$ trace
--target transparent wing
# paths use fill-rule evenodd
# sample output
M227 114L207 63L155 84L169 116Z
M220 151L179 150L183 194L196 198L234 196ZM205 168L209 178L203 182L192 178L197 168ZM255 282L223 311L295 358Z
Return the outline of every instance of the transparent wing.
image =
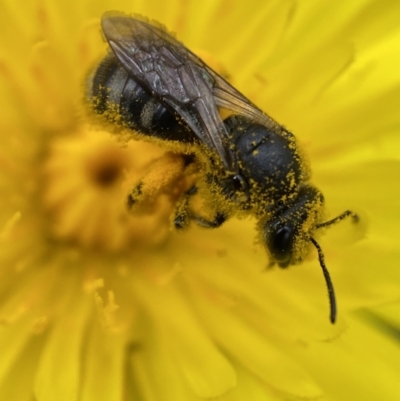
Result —
M263 113L239 92L170 34L162 26L151 23L139 17L135 18L116 12L108 12L103 15L102 22L102 27L105 37L114 53L123 66L142 87L158 97L163 105L171 110L176 111L189 126L199 140L210 149L219 155L227 171L238 171L235 156L230 150L228 133L217 108L222 107L272 128L279 127L275 122Z

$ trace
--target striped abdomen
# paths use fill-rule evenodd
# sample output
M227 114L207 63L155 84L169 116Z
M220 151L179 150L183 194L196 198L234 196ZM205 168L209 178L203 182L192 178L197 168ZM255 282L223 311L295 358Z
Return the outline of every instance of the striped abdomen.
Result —
M118 122L122 125L145 134L165 140L172 140L182 142L192 142L194 138L193 134L189 127L179 116L175 111L166 109L160 102L158 98L147 92L140 86L122 66L114 56L108 54L100 63L94 73L92 79L89 83L88 96L92 102L94 111L99 114L104 114L107 118L113 122Z

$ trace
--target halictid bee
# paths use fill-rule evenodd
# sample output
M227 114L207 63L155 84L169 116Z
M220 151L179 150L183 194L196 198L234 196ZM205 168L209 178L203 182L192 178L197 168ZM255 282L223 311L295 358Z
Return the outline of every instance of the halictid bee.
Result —
M187 165L198 165L199 179L204 185L197 182L179 197L174 222L176 228L186 227L190 219L205 227L216 228L234 215L254 215L258 222L260 234L273 262L284 268L302 261L309 251L311 243L316 249L328 289L330 305L330 322L335 323L337 311L334 291L321 248L313 237L315 231L333 224L351 215L356 222L358 216L349 210L331 220L323 222L324 198L321 192L309 182L310 174L294 135L263 112L169 33L162 26L139 17L132 17L116 12L107 12L102 19L102 31L112 51L100 62L88 82L88 97L96 114L102 114L112 122L137 132L143 137L158 143L176 144ZM215 213L209 220L192 210L190 201L199 188L209 188L214 203ZM141 184L128 197L128 203L133 204L141 191Z

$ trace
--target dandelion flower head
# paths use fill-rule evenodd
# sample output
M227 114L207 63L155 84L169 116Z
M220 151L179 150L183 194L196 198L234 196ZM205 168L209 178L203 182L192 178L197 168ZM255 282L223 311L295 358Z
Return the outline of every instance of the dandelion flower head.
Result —
M0 400L72 401L131 400L265 400L317 399L336 400L392 400L400 391L398 377L399 345L394 335L400 328L400 270L397 266L400 253L397 237L399 218L399 122L398 101L400 95L398 1L307 2L285 1L158 1L27 1L23 7L9 0L0 3L1 32L0 37L1 173L0 244ZM187 183L179 174L179 162L158 144L128 140L108 124L95 122L86 108L85 83L90 70L108 52L100 30L100 15L112 9L160 21L258 106L293 131L309 156L314 182L324 194L330 218L349 208L362 218L356 228L347 221L330 228L319 240L334 282L339 304L339 320L334 326L328 322L326 288L315 251L301 264L285 269L266 269L268 258L263 247L255 242L255 219L232 219L214 231L192 225L181 234L171 229L171 219L177 198ZM144 175L161 189L166 172L175 179L176 188L158 192L132 212L126 208L126 196Z

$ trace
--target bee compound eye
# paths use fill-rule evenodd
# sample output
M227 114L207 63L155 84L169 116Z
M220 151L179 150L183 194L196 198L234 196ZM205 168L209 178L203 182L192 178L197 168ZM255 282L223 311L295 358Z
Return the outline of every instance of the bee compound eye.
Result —
M275 231L270 234L267 242L269 250L273 258L278 262L281 267L285 267L288 266L291 256L292 252L292 248L294 236L294 230L289 226L285 225L285 226L280 227Z

